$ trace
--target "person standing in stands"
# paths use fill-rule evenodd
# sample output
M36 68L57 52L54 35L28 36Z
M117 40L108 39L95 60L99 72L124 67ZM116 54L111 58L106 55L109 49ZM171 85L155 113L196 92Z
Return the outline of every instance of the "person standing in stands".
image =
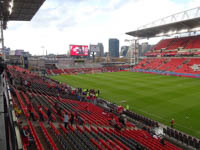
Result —
M79 125L83 125L83 123L84 123L82 118L77 114L76 117Z
M34 122L35 120L33 112L33 108L32 103L29 103L28 105L29 115L30 113L30 118L31 120L31 117Z
M118 119L120 123L121 123L123 127L126 127L126 120L124 116L122 115L120 115L120 117Z
M81 87L79 92L80 92L81 95L82 93L82 89Z
M44 121L43 115L42 112L42 108L41 103L38 107L40 120L43 121Z
M59 108L57 112L58 115L61 116L62 116L62 110L59 106Z
M73 125L74 121L74 116L72 112L71 114L70 121L71 125Z
M29 136L30 133L28 131L28 127L26 126L25 125L22 129L22 136L21 134L23 143L27 145L28 147L29 145L29 138L28 140Z
M170 123L171 123L171 128L174 128L174 122L175 124L174 119L172 119Z
M59 92L57 95L57 100L60 101L61 99ZM57 103L57 102L56 101L56 103Z
M32 146L30 145L34 144L33 136L32 135L29 128L26 126L24 126L22 130L22 136L21 134L23 142L28 146Z
M58 103L56 101L54 104L54 108L55 108L57 112L58 109ZM59 99L59 96L58 97Z
M51 120L52 122L52 118L51 113L52 113L49 107L47 111L48 121L48 125Z
M31 82L29 80L27 85L29 89L31 86Z
M67 128L69 119L67 112L65 112L64 119L64 124L65 128Z
M18 105L14 104L14 110L16 114L16 117L20 117L20 116L22 112L17 106Z
M77 98L80 102L81 100L81 98L79 94L78 94Z
M167 145L165 143L165 138L162 138L160 141L160 142L163 146Z
M24 82L25 87L29 86L28 85L28 81L26 79Z

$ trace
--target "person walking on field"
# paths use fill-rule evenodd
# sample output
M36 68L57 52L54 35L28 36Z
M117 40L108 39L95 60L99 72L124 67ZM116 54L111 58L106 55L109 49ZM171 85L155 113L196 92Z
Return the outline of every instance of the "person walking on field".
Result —
M171 128L174 128L174 122L175 124L174 119L172 119L170 123L171 123Z

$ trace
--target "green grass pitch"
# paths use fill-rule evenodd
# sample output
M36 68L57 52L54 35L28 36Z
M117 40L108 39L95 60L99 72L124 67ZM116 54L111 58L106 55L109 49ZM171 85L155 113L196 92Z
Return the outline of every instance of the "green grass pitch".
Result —
M198 79L170 76L156 75L140 73L128 72L115 72L111 73L86 74L76 75L70 75L52 76L52 78L61 82L65 82L74 87L91 88L98 89L102 92L100 97L115 103L120 104L120 101L124 100L127 102L123 105L129 104L131 110L160 122L167 125L170 125L170 121L173 117L175 120L175 128L197 137L200 138L200 80Z

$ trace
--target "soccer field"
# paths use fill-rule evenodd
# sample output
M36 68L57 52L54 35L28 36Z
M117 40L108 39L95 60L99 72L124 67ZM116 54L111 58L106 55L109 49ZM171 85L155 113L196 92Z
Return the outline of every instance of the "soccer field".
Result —
M200 89L199 91L200 84L200 80L198 79L180 77L156 75L140 73L128 72L114 72L112 73L86 74L76 75L70 75L52 76L53 79L63 82L65 82L74 87L90 88L99 89L101 93L100 97L115 103L120 104L120 101L124 100L127 102L123 105L129 104L131 110L165 124L170 126L170 121L173 117L175 120L175 128L176 128L194 136L200 138Z

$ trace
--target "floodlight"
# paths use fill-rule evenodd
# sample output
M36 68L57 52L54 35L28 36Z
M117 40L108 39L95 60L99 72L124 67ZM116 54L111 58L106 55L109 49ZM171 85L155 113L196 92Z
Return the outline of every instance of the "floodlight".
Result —
M14 4L14 0L11 0L9 4L9 5L8 9L10 16L13 10Z

